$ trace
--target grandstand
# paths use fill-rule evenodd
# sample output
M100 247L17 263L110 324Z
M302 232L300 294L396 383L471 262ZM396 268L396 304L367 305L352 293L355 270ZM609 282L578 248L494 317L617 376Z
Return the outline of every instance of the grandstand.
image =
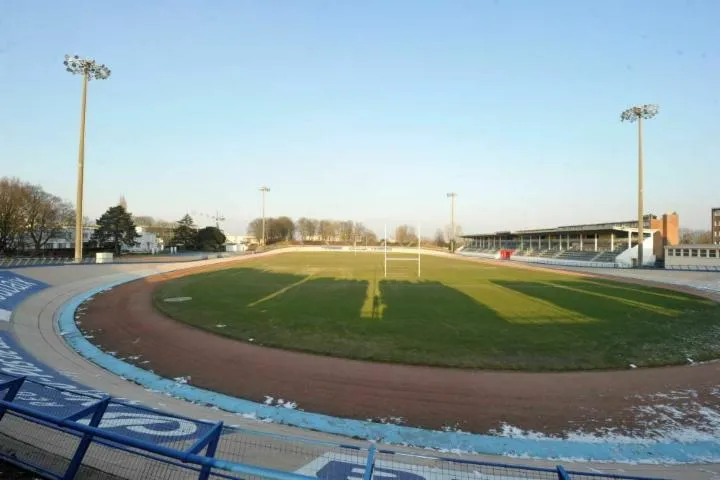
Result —
M467 245L462 253L468 255L510 258L523 261L539 260L545 263L566 264L589 263L613 266L632 266L637 262L638 238L637 220L610 222L514 231L501 231L492 233L463 235ZM677 213L673 212L658 216L650 214L644 216L644 234L643 245L645 266L664 262L665 247L679 244L679 219Z

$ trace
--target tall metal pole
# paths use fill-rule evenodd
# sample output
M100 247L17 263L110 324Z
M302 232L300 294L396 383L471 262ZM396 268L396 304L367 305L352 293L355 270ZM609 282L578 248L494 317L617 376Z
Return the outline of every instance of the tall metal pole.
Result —
M639 117L638 122L638 267L643 267L643 253L644 233L644 207L643 202L644 198L643 171L643 128L642 130L643 121L642 117Z
M266 229L265 206L265 194L270 191L270 188L266 186L263 186L258 189L262 192L262 234L261 245L264 246L266 242Z
M453 252L455 251L456 236L455 219L455 199L457 195L454 191L446 195L451 198L451 236L450 240L451 246L450 251Z
M417 268L417 274L418 278L420 278L421 272L421 237L420 227L418 224L418 248L417 253L418 257L417 262L418 263Z
M81 263L83 256L83 204L84 176L85 131L87 98L88 72L86 68L83 73L81 111L79 148L78 159L76 205L75 253L75 263Z
M387 277L387 240L388 242L387 235L387 226L385 223L384 232L384 277Z
M83 254L83 200L84 178L85 132L87 97L87 88L89 80L93 79L98 80L108 79L111 74L111 70L106 65L97 63L94 59L88 58L82 58L77 55L71 56L66 54L63 64L67 72L76 75L82 75L83 79L81 109L80 136L78 158L77 186L76 209L75 250L75 261L79 263L82 262Z
M644 207L643 203L644 191L644 181L643 134L643 120L652 118L657 115L659 109L658 105L652 104L646 104L644 105L636 105L626 110L621 113L621 121L638 122L638 247L637 266L642 268L644 260L643 250L644 236Z
M262 192L262 244L264 247L266 240L266 228L265 207L265 195L266 191L264 189Z

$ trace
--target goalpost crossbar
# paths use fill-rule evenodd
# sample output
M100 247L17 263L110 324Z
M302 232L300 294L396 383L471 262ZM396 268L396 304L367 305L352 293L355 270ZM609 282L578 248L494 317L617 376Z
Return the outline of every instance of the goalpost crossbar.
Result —
M417 233L417 256L409 257L388 257L388 250L387 246L388 240L387 229L387 225L385 225L384 248L384 277L387 277L388 271L388 261L406 261L417 262L417 277L420 278L421 272L421 242L420 229L418 225Z

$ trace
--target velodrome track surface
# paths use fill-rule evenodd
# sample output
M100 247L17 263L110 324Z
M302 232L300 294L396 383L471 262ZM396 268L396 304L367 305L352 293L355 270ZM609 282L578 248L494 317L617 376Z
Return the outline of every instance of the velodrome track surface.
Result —
M117 282L126 281L138 276L200 266L221 264L232 260L220 259L195 263L191 265L165 264L144 265L78 266L21 269L17 273L46 282L52 286L25 301L14 313L12 323L1 328L10 328L24 347L39 360L61 371L71 372L76 380L95 389L104 391L113 395L140 401L150 406L155 406L191 417L225 421L229 424L238 424L251 428L275 432L301 434L306 437L329 438L323 434L303 431L273 423L262 423L246 420L233 414L195 405L160 394L151 392L142 387L126 381L86 361L67 346L54 327L54 318L67 302L83 292ZM691 466L677 466L662 469L652 466L638 466L603 464L598 467L605 471L619 470L638 474L670 476L674 478L714 478L720 468L713 465ZM687 376L686 372L707 371L717 381L719 372L716 363L693 367L679 367L678 379ZM613 372L634 376L638 379L656 371L666 372L673 369L654 369L628 372ZM691 383L686 385L700 391L700 387ZM549 386L546 391L563 388L556 386ZM502 410L492 412L503 418ZM575 468L585 468L585 465L571 465ZM252 383L245 378L240 380L247 384ZM626 272L633 275L647 272ZM691 275L687 272L678 272L686 276ZM290 400L299 400L288 394ZM613 273L626 274L625 270ZM654 392L666 392L672 388ZM540 462L547 465L555 462ZM671 381L663 386L671 386Z

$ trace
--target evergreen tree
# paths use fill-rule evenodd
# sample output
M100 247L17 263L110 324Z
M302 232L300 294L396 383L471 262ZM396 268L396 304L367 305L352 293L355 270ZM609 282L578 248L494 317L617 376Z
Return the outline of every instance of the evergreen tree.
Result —
M197 232L197 245L201 250L208 251L218 251L224 244L227 238L221 230L214 226L209 226L201 229Z
M123 245L131 247L136 245L136 240L140 235L136 232L136 228L131 215L121 204L108 209L100 218L96 220L97 227L92 236L92 241L95 241L100 248L112 248L116 255L120 255Z
M194 249L197 247L198 239L198 230L192 218L188 213L182 219L177 222L177 226L173 230L173 236L171 244L175 246L183 246L187 249Z

